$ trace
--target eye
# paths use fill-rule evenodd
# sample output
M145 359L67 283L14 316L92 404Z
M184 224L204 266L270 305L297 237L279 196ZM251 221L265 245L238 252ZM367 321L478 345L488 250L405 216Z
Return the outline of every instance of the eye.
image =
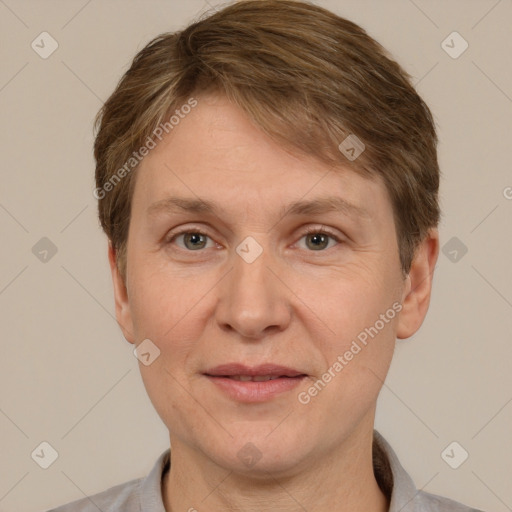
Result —
M188 228L188 230L184 230L180 232L173 234L167 242L169 244L174 242L181 241L183 244L177 243L180 248L185 250L192 251L196 251L214 246L213 241L205 234L198 230Z
M188 251L197 251L209 248L216 246L213 240L206 234L195 228L190 228L170 235L166 243L170 244L175 243L182 249ZM300 247L316 252L326 250L342 242L339 237L322 226L321 228L309 228L302 236L300 241L305 240L305 246Z
M326 230L322 227L323 228L309 228L306 232L300 239L305 239L305 244L306 248L315 251L322 251L326 249L330 248L334 245L341 243L341 240L334 234Z

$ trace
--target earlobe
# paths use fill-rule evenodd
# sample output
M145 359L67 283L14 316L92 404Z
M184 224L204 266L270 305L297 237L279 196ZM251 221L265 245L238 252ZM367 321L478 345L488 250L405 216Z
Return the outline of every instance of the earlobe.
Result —
M116 318L126 340L130 343L134 344L135 342L133 324L127 290L125 282L118 269L116 252L110 240L108 246L108 256L112 278L115 303Z
M406 339L413 335L419 328L423 322L429 307L432 287L433 275L439 252L439 237L437 228L432 228L424 239L418 246L408 275L405 283L402 304L403 309L400 313L397 329L397 337L400 339Z

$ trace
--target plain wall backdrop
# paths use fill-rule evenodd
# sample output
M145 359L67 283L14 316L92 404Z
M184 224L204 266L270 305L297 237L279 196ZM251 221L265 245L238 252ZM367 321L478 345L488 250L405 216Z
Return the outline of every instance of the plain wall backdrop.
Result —
M2 336L0 362L0 511L39 512L145 475L168 445L168 432L149 401L139 374L138 362L116 323L106 240L97 222L93 175L93 118L137 53L156 34L182 28L200 13L220 5L218 0L44 0L0 0L0 107L1 111L0 252L0 323ZM512 381L510 367L512 356L512 177L510 156L512 125L512 0L316 0L321 5L361 25L390 51L408 72L436 118L440 140L442 222L440 228L442 251L438 261L430 310L421 330L409 340L399 340L390 372L380 396L376 427L389 441L419 488L450 497L480 509L497 512L512 511L511 463ZM458 469L452 469L440 454L454 440L470 455ZM59 454L57 460L45 470L30 456L45 441Z

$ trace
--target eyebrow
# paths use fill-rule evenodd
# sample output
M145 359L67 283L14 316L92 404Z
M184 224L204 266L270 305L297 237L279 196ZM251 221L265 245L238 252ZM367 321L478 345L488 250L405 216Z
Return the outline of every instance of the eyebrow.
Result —
M332 212L338 212L350 217L367 219L372 218L370 214L365 208L353 204L338 196L329 196L310 200L301 200L293 202L281 209L280 218L289 215L315 215ZM147 210L148 215L153 216L162 213L172 214L187 213L206 213L217 215L225 210L211 201L199 199L173 196L158 201L149 206Z

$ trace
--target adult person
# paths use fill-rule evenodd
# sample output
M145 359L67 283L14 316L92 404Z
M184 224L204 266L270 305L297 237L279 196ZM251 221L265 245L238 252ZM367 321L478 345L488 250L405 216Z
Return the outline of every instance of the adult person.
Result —
M152 402L168 429L171 449L161 454L150 475L56 509L60 512L99 510L159 512L244 510L367 512L470 511L467 506L416 489L391 448L374 427L377 398L389 368L397 338L405 339L417 332L427 313L439 244L437 226L439 221L437 139L432 113L411 85L408 75L364 29L318 6L291 0L252 0L234 3L177 33L160 35L141 50L100 113L95 144L96 178L100 221L108 237L117 319L126 339L136 347L143 381Z

